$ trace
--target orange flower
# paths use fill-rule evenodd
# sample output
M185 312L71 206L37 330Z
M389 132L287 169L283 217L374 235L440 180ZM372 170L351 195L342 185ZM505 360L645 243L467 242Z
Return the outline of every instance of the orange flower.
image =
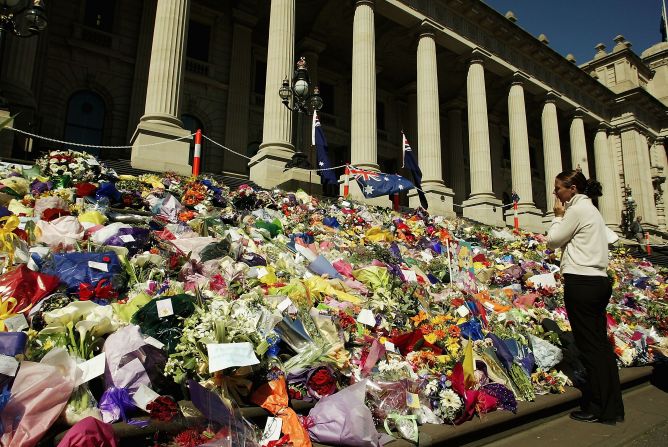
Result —
M448 329L448 334L449 332L450 337L460 337L461 331L459 327L455 325L451 325Z
M428 319L428 318L427 314L423 311L422 310L415 316L410 318L413 322L415 326L417 326L422 322Z

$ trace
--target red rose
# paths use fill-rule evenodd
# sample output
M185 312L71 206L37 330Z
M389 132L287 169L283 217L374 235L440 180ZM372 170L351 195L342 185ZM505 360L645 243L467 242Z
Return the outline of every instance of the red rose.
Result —
M97 186L94 185L90 183L78 183L76 186L76 193L77 197L84 197L92 195L97 189Z
M333 394L337 390L336 381L329 368L323 366L316 369L316 370L309 378L306 383L307 390L309 395L317 399Z

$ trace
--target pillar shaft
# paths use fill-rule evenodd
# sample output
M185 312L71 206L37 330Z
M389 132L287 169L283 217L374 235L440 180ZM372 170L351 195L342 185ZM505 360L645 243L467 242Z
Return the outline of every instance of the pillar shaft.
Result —
M583 116L576 114L572 119L569 133L570 137L571 159L573 169L575 169L579 166L586 178L589 178L589 171L587 153Z
M441 154L441 144L439 108L438 75L437 71L436 48L433 32L425 31L420 35L417 52L417 102L418 108L419 162L423 175L423 184L434 183L443 185Z
M26 107L35 108L35 99L32 90L32 81L39 36L34 36L30 38L21 38L13 36L11 33L3 32L2 38L6 40L4 55L0 55L3 63L1 76L3 89L2 93L10 103Z
M241 21L238 17L233 27L232 58L233 62L230 68L230 85L235 87L228 90L227 113L225 132L225 145L237 152L245 153L248 142L248 126L250 101L251 77L247 74L251 73L251 55L252 29L247 22L251 18ZM226 150L223 156L223 170L246 174L247 160ZM242 15L246 19L246 14L237 11L237 15Z
M541 118L543 143L546 196L546 214L551 217L554 203L554 179L562 170L558 123L556 107L554 100L548 98L544 105Z
M668 199L668 159L666 155L664 141L660 141L655 143L659 167L662 169L662 174L664 178L661 188L662 207L664 215L663 216L663 227L660 228L664 231L668 231L668 217L667 213Z
M625 184L631 188L632 194L637 204L636 215L641 215L645 224L649 226L656 226L656 213L653 201L653 190L651 182L651 175L649 167L649 152L646 146L646 141L636 129L630 128L622 130L621 137L623 156Z
M180 111L179 107L185 56L185 46L189 16L190 0L158 0L151 55L146 100L145 113L141 121L150 121L181 126L179 117Z
M616 171L613 159L613 154L608 145L608 138L605 128L599 128L594 139L594 158L597 176L597 180L602 184L603 190L603 196L598 199L599 210L606 224L615 230L619 230L619 226L621 221L621 200L618 194L615 179Z
M357 167L374 169L378 169L377 160L377 130L376 107L376 77L375 52L374 1L369 0L356 0L353 24L352 73L351 111L351 163Z
M482 59L473 59L470 64L467 79L467 95L469 142L469 157L471 180L471 198L479 195L493 197L489 133L484 70Z
M521 83L515 81L510 88L508 99L509 133L510 141L511 171L513 190L520 196L520 205L525 205L534 206L531 178L531 169L525 104L523 87Z
M448 136L448 142L447 147L450 152L451 172L451 181L455 196L454 200L459 205L466 199L466 176L464 160L464 145L462 133L462 111L458 108L453 108L448 110L447 114Z
M263 128L263 142L259 148L278 147L292 151L293 147L291 143L292 114L282 103L278 91L284 79L290 79L293 73L294 53L295 5L295 0L271 0L267 63Z

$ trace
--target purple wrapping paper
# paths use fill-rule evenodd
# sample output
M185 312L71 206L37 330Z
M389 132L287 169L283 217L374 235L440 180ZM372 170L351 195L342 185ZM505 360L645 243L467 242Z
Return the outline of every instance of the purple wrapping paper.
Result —
M113 387L106 390L101 397L99 405L104 422L108 423L112 423L120 420L129 424L144 428L148 425L148 421L144 420L132 420L128 418L128 414L134 411L135 405L127 390L123 388L117 388Z
M23 353L26 345L27 339L27 334L24 332L0 332L0 354L12 357Z
M380 436L375 427L371 413L364 403L366 391L366 381L362 381L343 389L334 395L323 397L308 414L312 424L308 430L312 440L316 442L335 445L363 447L381 447Z
M151 383L147 373L140 361L133 361L123 364L122 361L124 356L137 350L146 344L138 326L134 325L130 325L116 331L115 333L109 335L105 341L103 350L106 358L106 364L104 377L105 387L106 389L113 387L127 389L130 395L133 395L142 384L150 387Z

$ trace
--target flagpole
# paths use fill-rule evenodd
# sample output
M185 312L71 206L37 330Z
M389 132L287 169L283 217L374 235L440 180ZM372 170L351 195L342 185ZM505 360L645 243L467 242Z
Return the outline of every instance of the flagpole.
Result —
M666 33L668 33L668 18L666 13L666 9L665 0L662 0L662 17L664 22L664 26L666 30Z

